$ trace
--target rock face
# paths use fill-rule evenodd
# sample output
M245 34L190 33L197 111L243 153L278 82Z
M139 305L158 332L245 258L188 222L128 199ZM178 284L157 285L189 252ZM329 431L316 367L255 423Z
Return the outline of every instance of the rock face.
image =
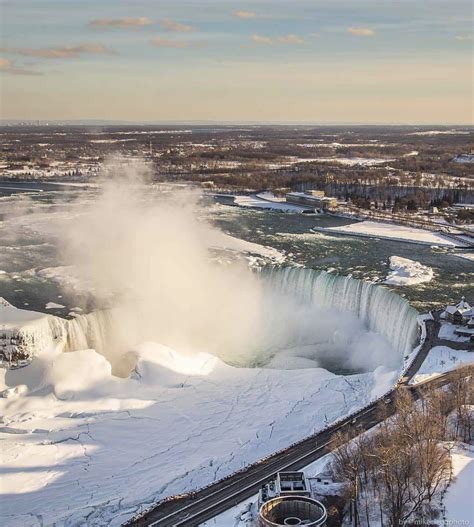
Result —
M56 317L37 312L17 309L4 299L0 297L0 366L8 368L15 368L27 365L34 356L53 344L56 339L62 337L62 325Z

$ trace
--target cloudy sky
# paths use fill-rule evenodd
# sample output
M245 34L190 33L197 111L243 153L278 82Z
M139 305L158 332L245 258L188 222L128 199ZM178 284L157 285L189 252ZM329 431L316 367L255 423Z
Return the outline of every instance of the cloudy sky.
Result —
M189 120L414 123L470 123L472 119L472 0L0 0L2 35L0 44L1 100L1 118L13 119L104 119L146 121Z

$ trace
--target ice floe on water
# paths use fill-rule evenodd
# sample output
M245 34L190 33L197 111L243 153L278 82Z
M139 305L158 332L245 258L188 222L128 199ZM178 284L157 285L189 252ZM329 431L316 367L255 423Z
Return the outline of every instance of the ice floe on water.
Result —
M398 256L390 256L390 271L385 281L386 284L401 286L416 285L431 281L434 275L433 269L431 267L423 265L419 262Z

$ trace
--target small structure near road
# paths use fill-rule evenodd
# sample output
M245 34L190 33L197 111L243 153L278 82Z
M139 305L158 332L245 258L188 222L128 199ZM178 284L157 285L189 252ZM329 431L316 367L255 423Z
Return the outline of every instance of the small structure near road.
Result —
M305 526L326 526L327 512L323 504L312 497L311 484L303 472L291 472L278 472L276 477L263 486L259 493L259 498L258 502L259 510L257 522L257 527L279 527L304 525Z

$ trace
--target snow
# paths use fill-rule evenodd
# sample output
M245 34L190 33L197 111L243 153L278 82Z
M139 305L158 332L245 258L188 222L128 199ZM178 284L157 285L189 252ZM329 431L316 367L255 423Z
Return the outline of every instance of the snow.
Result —
M308 160L306 161L316 161L326 163L335 163L347 166L364 166L368 167L390 162L396 160L393 158L364 158L360 157L338 158L333 158L329 157L325 158L321 157Z
M47 314L28 310L18 309L13 306L0 297L0 329L5 330L16 330L41 323L49 316Z
M130 378L113 377L108 360L91 350L62 353L57 347L45 351L26 367L6 372L5 381L9 396L0 400L0 412L4 416L0 433L5 474L0 505L0 522L11 527L57 523L63 525L118 525L155 500L203 486L316 431L343 415L366 404L377 388L377 377L371 373L342 377L319 368L295 371L253 368L235 368L204 352L178 352L156 343L144 343L132 353L136 367Z
M49 302L45 305L45 309L62 309L66 307L64 305L53 302Z
M401 286L415 285L431 281L434 275L432 268L423 265L419 262L397 256L390 256L390 267L391 271L388 275L385 281L386 284Z
M455 253L451 253L454 255L470 261L473 261L474 263L474 253L468 253L466 252L462 253L459 252Z
M454 162L461 163L466 163L471 164L469 163L474 163L474 155L472 154L463 154L456 156L453 160Z
M426 358L417 373L410 382L411 385L426 380L435 376L452 370L462 365L470 365L474 364L474 353L463 350L455 350L445 346L436 346L430 350Z
M469 342L469 337L462 336L455 333L455 331L458 326L448 323L442 323L438 336L440 339L444 339L453 341L458 342Z
M469 135L470 131L454 130L431 130L429 131L421 131L409 133L407 135L427 136L444 135Z
M454 480L449 487L444 502L446 509L445 520L442 525L463 525L465 526L474 525L474 509L472 501L472 491L474 487L474 447L466 444L459 444L451 452L452 459Z
M364 221L342 226L325 228L324 231L329 232L343 233L345 234L372 237L376 237L386 239L411 242L422 244L444 246L454 247L456 244L452 241L444 237L440 233L420 229L412 227L402 226L389 223L376 222L372 221Z

